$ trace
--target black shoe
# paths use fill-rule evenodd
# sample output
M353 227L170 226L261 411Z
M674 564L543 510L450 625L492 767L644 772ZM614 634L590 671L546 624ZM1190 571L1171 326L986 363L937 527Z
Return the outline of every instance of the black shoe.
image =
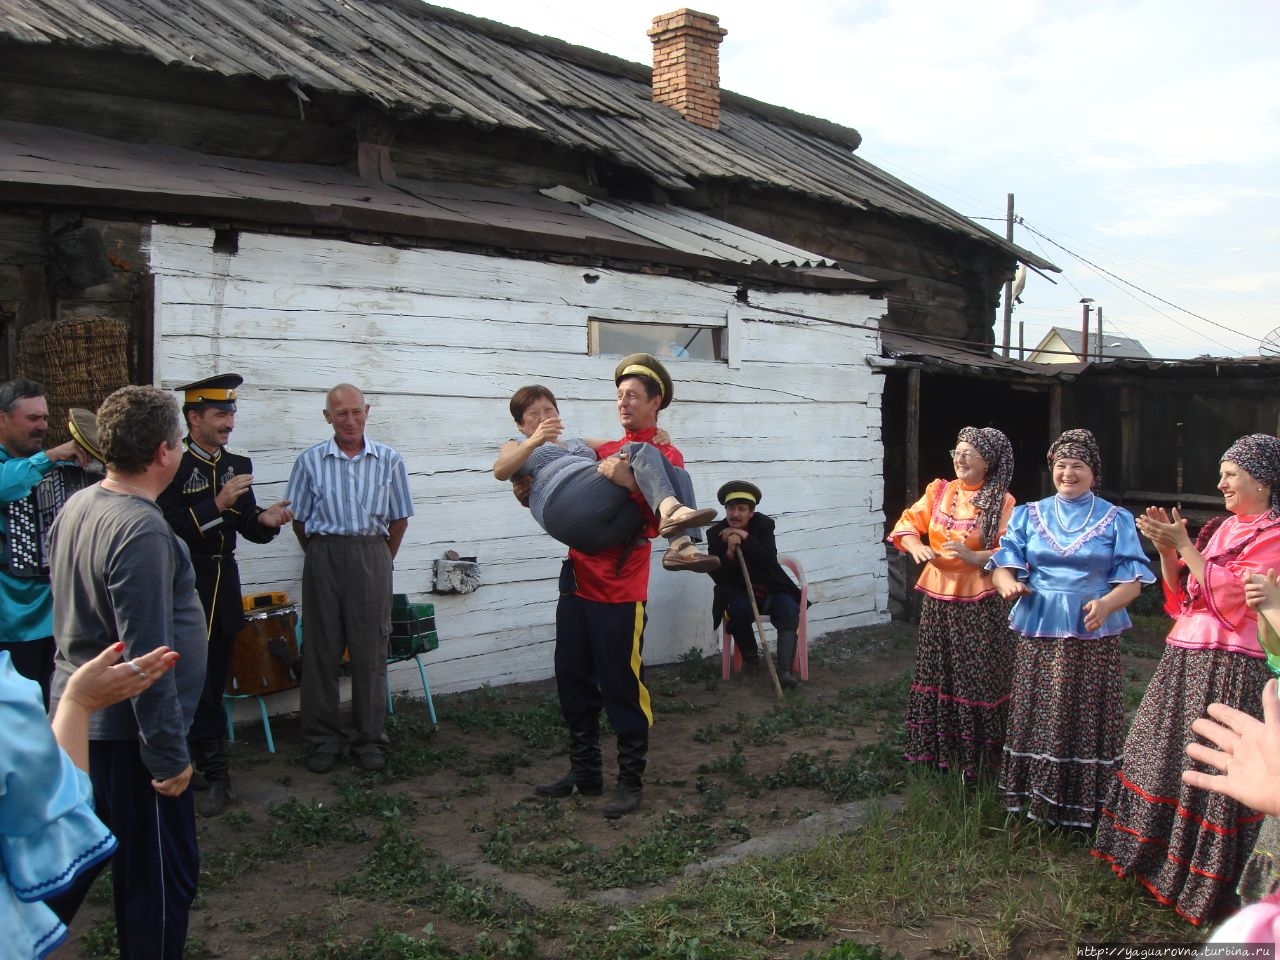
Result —
M223 813L230 799L229 788L229 782L219 780L210 782L207 790L196 802L196 812L202 817L210 818L219 816Z
M779 671L779 683L785 689L794 689L798 687L798 681L791 671Z
M331 772L337 764L340 755L338 751L316 749L306 760L306 768L313 773L323 774Z
M619 782L611 799L603 808L603 816L609 819L618 819L638 809L642 799L642 787L629 785Z
M551 798L561 798L569 796L576 792L582 796L593 797L600 797L603 793L603 781L588 782L579 781L575 776L574 771L570 772L555 782L535 786L534 791L536 796Z
M358 764L362 770L370 772L380 772L385 770L387 765L386 757L382 750L374 749L365 752L359 753L356 758Z

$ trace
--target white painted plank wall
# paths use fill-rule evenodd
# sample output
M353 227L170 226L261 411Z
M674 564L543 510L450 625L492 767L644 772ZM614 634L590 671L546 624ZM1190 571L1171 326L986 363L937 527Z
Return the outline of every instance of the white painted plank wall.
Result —
M719 484L743 476L764 487L764 510L777 519L781 548L804 563L811 587L811 634L887 620L887 580L882 546L880 379L866 364L884 303L859 295L751 292L747 304L737 302L734 287L656 276L440 251L405 250L306 238L241 234L237 255L214 254L208 229L152 227L148 248L155 285L157 381L167 388L228 369L246 376L233 446L253 456L259 502L279 499L298 451L330 434L321 414L325 390L341 380L357 383L370 401L369 435L397 447L409 467L416 513L397 561L396 589L435 603L442 646L428 658L433 689L440 692L551 676L556 578L565 549L546 536L489 471L499 444L514 433L506 402L518 386L539 381L554 389L571 432L608 438L618 434L610 380L616 358L587 356L588 318L723 326L731 312L742 319L734 366L675 360L676 402L661 418L690 463L700 502L712 504ZM667 663L689 649L714 650L709 578L660 571L661 541L655 541L645 660ZM300 597L301 553L288 531L267 547L244 543L239 554L245 590L283 589ZM480 557L484 585L470 596L428 595L433 561L449 548ZM395 671L395 689L419 690L411 663Z

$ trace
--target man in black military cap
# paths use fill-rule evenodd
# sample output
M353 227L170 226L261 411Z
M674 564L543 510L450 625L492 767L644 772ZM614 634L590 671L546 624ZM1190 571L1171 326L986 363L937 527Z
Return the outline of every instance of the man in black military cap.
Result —
M205 685L188 735L192 762L209 786L196 808L203 817L220 815L228 800L230 782L226 743L226 715L222 700L236 636L244 622L239 573L234 553L238 533L254 543L268 543L292 517L288 501L282 500L265 509L257 507L254 491L251 459L224 447L234 427L237 389L244 380L237 374L222 374L181 387L184 397L182 410L188 430L178 471L158 500L168 522L189 548L205 615L209 647Z
M751 670L759 664L759 651L754 633L754 615L738 557L739 550L745 560L757 608L761 615L768 615L777 632L777 664L780 684L787 687L797 686L792 670L797 645L800 590L779 562L774 534L775 524L772 518L755 510L763 495L758 486L738 479L721 485L716 498L726 507L726 518L708 529L708 551L722 560L720 566L710 574L715 584L713 600L713 627L718 629L726 613L730 632L747 669Z

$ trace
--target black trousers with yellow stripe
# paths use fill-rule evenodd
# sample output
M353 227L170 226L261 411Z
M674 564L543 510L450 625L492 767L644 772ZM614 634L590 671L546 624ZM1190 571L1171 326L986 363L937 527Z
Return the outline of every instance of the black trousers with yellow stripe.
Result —
M588 600L575 595L560 595L556 615L555 672L560 706L567 724L572 729L604 710L614 730L620 734L645 731L652 725L652 713L648 691L643 682L642 645L647 618L644 602L606 603Z

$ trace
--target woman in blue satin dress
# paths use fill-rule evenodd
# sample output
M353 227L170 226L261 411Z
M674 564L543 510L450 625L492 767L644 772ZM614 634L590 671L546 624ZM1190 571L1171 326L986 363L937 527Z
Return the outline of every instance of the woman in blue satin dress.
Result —
M1007 599L1016 598L1009 625L1017 633L1009 723L998 784L1010 810L1050 824L1093 829L1123 747L1124 679L1118 636L1132 624L1125 608L1154 577L1142 548L1133 515L1095 495L1101 472L1099 448L1089 430L1067 430L1050 448L1048 458L1056 491L1052 497L1016 507L998 549L989 562L997 590Z
M87 774L89 716L96 710L139 694L170 669L179 656L163 646L129 662L118 663L124 644L116 644L74 672L52 721L44 712L40 686L16 673L7 652L0 652L0 929L4 936L3 956L24 959L45 957L67 938L66 918L56 913L56 898L87 870L97 868L116 850L116 840L92 811L92 789Z

